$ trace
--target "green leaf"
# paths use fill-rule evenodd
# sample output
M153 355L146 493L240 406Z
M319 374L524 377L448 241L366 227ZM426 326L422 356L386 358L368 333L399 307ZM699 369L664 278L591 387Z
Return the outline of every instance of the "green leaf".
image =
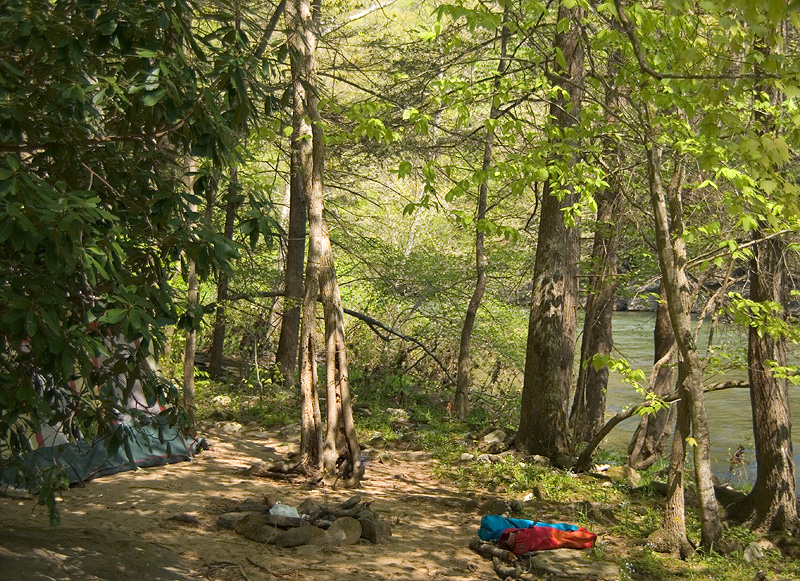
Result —
M158 21L158 27L162 30L167 30L170 26L170 19L169 15L166 11L162 11L159 16Z
M151 107L155 105L159 102L166 92L164 88L160 88L156 90L151 92L150 92L144 96L142 103L147 107Z

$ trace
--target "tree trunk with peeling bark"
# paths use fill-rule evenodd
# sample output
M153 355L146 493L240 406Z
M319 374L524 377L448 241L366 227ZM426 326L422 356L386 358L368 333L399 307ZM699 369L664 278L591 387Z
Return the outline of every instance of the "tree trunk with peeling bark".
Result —
M700 501L701 531L701 545L709 552L719 541L722 529L719 506L716 500L710 463L710 439L703 390L703 377L704 363L697 349L692 330L689 308L689 283L685 272L686 254L683 238L683 215L680 191L682 184L682 167L676 169L676 178L669 189L670 199L669 218L662 178L661 148L654 138L649 140L646 149L649 190L654 217L658 258L671 322L682 361L686 366L686 378L684 384L689 392L694 450L694 477Z
M344 315L336 275L332 248L324 215L324 148L321 120L317 106L315 58L321 6L317 1L313 5L307 0L292 0L287 2L286 15L290 50L293 67L293 84L295 95L295 112L301 114L293 118L298 144L298 157L308 215L309 231L309 242L304 310L308 309L309 315L303 317L303 379L313 381L315 361L311 357L314 350L310 318L313 285L317 284L321 295L325 323L327 414L326 435L322 452L323 474L330 479L342 479L347 486L358 486L363 473L358 442L352 412L344 327ZM309 441L316 443L319 439L310 437L316 426L303 427L303 432L309 432ZM309 389L317 390L313 382ZM309 421L306 417L304 408L303 421Z

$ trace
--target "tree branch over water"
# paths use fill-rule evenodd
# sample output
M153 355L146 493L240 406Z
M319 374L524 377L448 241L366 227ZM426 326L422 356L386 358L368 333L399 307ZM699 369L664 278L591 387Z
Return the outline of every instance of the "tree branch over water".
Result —
M646 401L638 405L619 412L614 416L608 420L589 443L574 464L573 469L576 472L585 472L589 470L591 465L593 456L596 449L602 441L618 424L649 407L653 404ZM704 393L736 388L749 388L749 383L742 381L732 381L712 384L704 387ZM679 399L677 390L660 400L665 403L671 403Z

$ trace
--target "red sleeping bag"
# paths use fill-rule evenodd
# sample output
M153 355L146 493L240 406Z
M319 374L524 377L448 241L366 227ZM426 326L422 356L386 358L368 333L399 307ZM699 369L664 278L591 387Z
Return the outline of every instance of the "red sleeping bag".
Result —
M541 551L559 548L585 549L593 546L597 535L582 527L575 531L555 529L551 527L535 526L527 529L512 528L504 530L498 541L499 546L512 551L517 555L533 551Z

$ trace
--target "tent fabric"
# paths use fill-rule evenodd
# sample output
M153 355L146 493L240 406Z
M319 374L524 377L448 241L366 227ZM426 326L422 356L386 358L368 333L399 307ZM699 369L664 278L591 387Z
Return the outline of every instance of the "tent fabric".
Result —
M140 378L153 375L157 369L155 361L148 357L141 363L136 377L113 373L104 385L94 386L100 392L107 390L110 395L123 403L122 410L115 412L114 424L120 433L121 446L109 446L105 439L88 440L80 432L68 430L64 424L43 425L38 432L30 434L31 450L17 458L4 458L4 465L12 464L11 468L0 470L0 488L27 486L31 492L38 492L33 484L20 482L18 469L25 467L28 474L56 466L63 466L70 484L78 484L94 478L134 469L190 460L194 453L208 447L204 440L187 440L176 427L166 424L159 415L165 409L160 401L148 401ZM105 342L108 355L100 354L92 360L96 369L113 369L115 357L129 358L137 347L136 342L130 343L119 337L108 337ZM52 395L56 404L67 399L68 392L84 389L85 380L78 376L66 386L56 386L48 375L42 373L35 376L38 387Z
M514 552L515 555L520 555L528 552L549 550L559 548L586 549L592 547L596 540L596 534L592 533L585 528L581 527L576 530L563 530L556 528L544 526L534 526L526 529L514 528L506 529L501 535L498 541L498 545Z
M18 462L24 466L41 470L58 465L64 467L69 484L79 484L95 478L130 470L190 460L193 454L191 446L176 428L164 425L153 424L147 425L126 426L125 444L110 452L105 441L99 440L92 443L82 440L63 442L48 446L42 446L23 455ZM16 467L0 472L0 488L11 487L18 487Z
M500 538L501 534L508 529L525 529L537 526L553 528L565 531L577 531L579 527L563 523L557 523L553 524L525 519L510 518L495 514L482 517L479 532L479 538L485 541L494 541Z

